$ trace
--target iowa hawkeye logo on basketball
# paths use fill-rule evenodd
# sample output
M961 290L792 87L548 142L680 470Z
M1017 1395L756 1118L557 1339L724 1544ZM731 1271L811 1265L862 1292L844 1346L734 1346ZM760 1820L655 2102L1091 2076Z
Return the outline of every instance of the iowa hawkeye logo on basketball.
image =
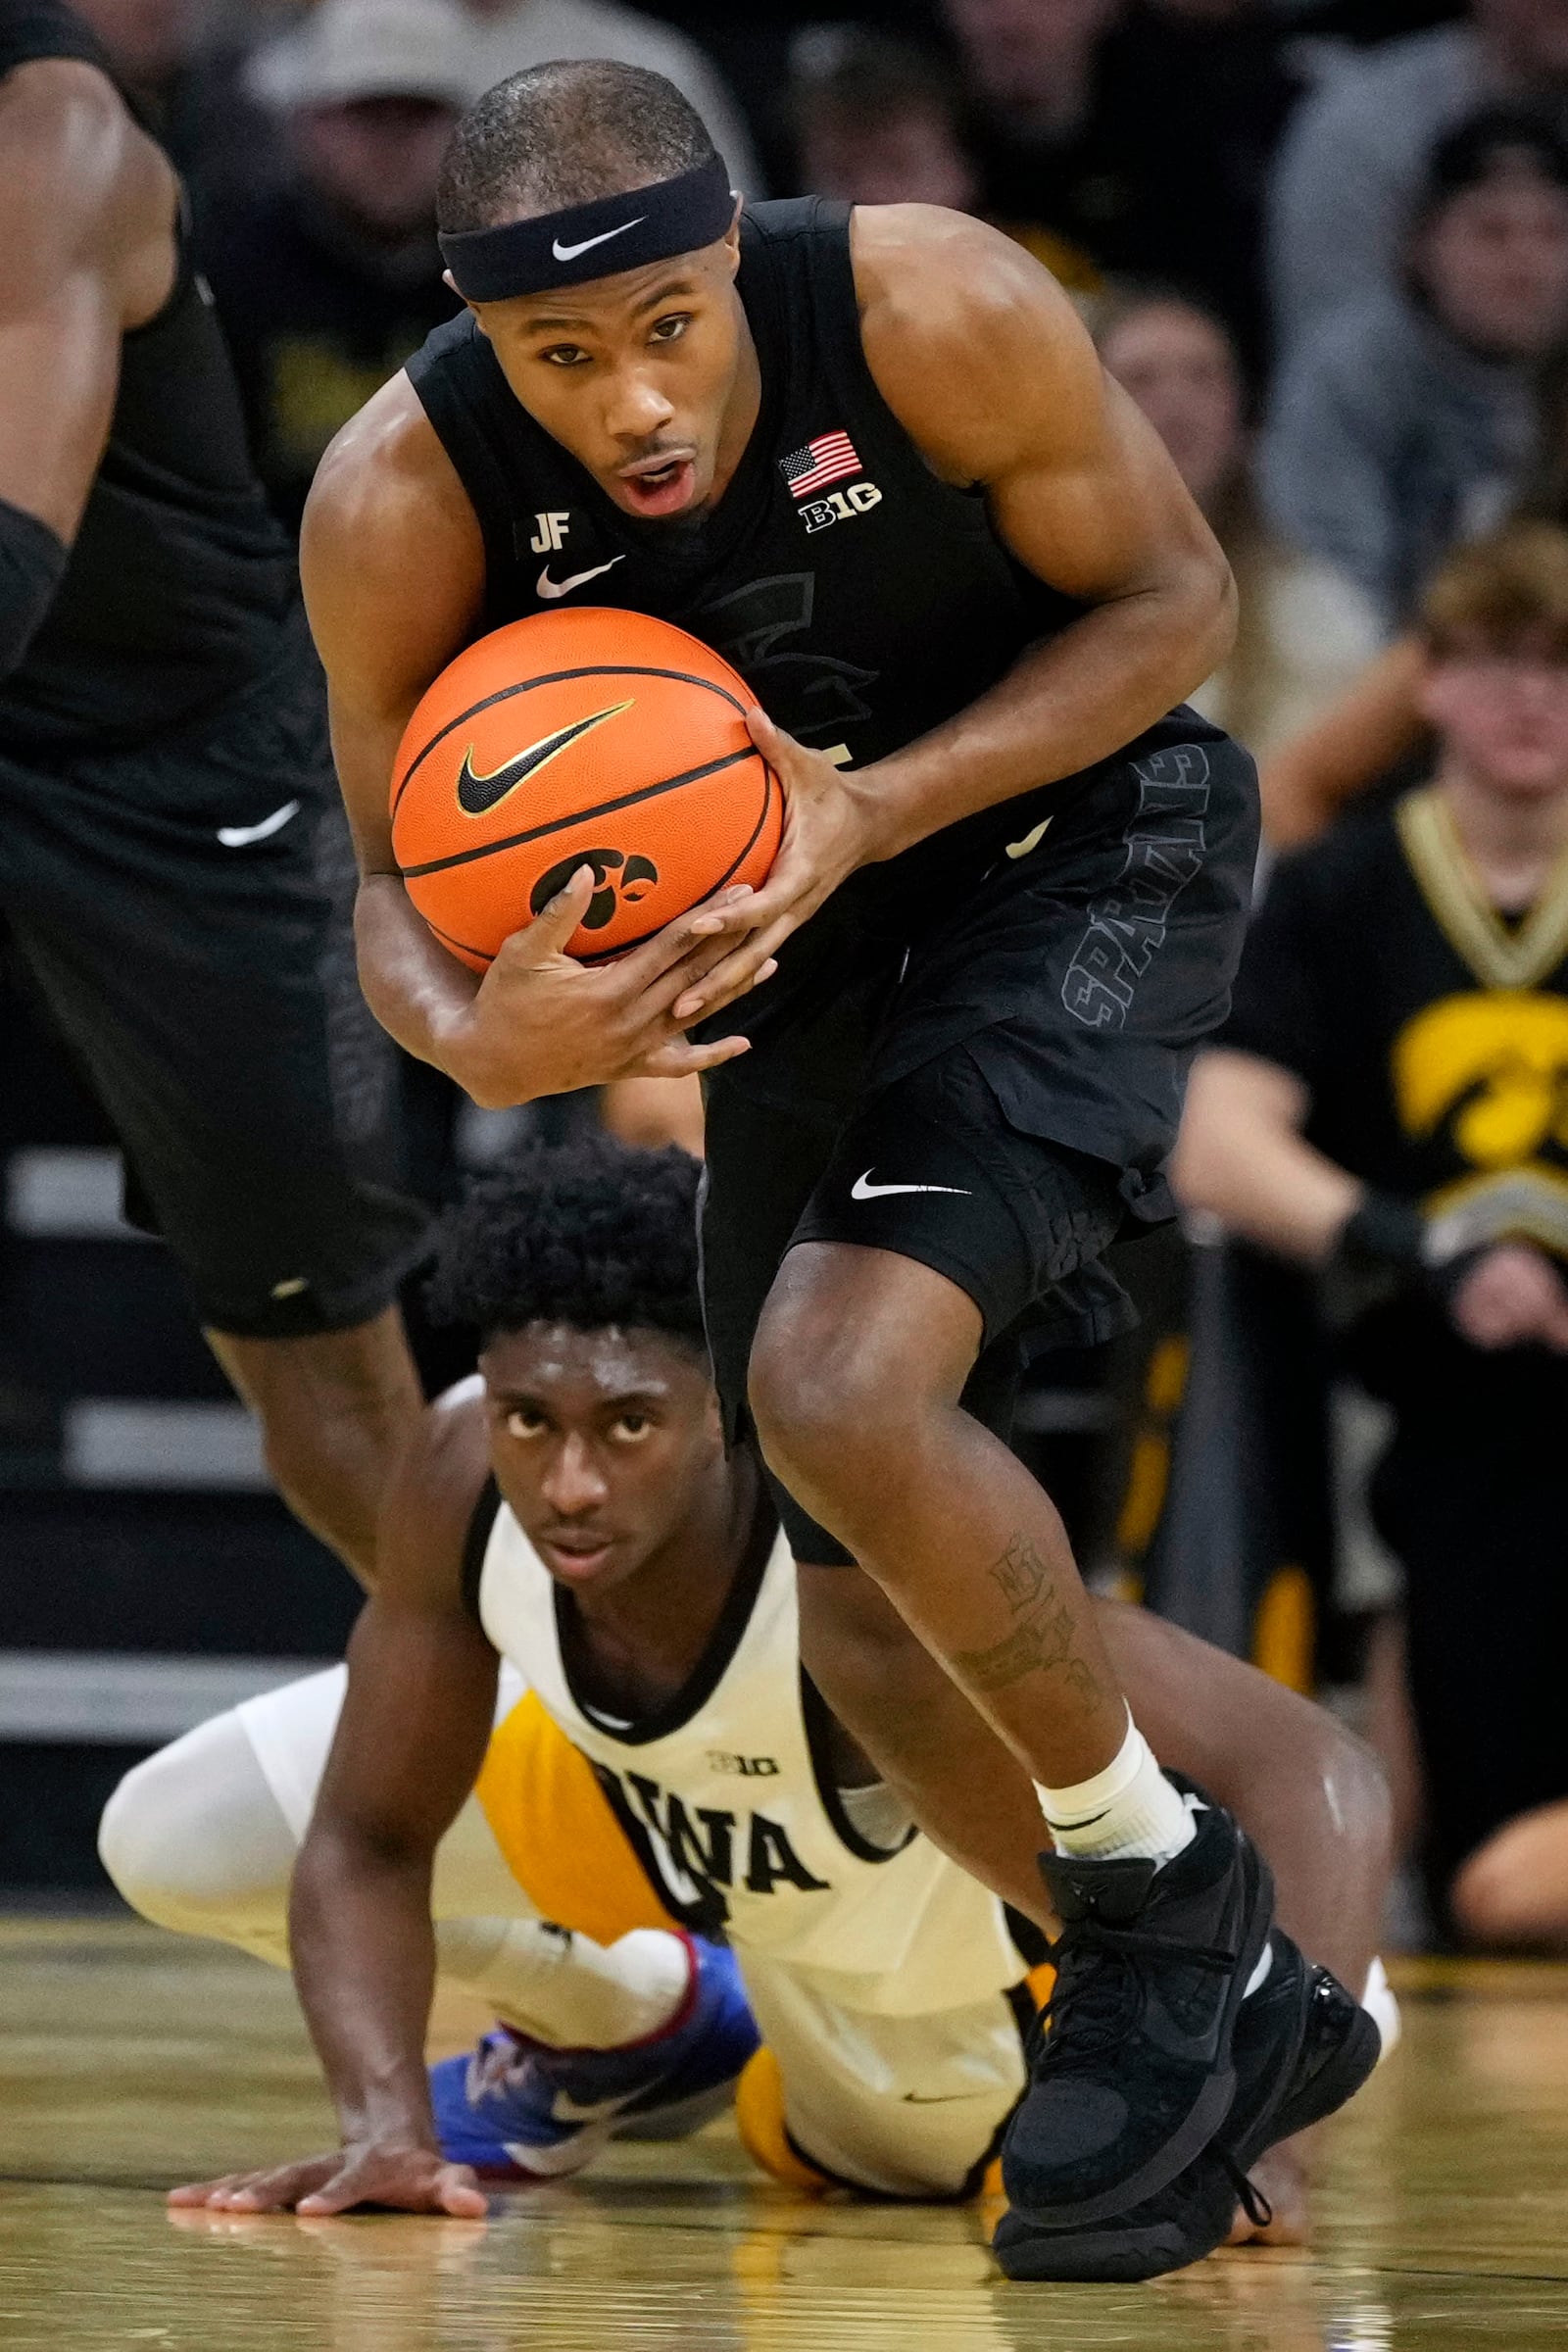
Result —
M585 931L601 930L612 920L620 904L637 905L660 880L659 868L650 858L612 849L595 849L574 854L550 868L534 886L529 903L530 912L537 917L584 864L592 869L596 888L581 921Z

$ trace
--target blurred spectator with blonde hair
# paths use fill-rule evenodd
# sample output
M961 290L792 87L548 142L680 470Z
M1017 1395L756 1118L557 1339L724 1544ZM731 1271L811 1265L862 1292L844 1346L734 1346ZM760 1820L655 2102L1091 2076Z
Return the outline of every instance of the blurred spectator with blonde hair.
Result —
M1343 1363L1393 1414L1393 1437L1370 1484L1374 1522L1404 1570L1409 1686L1425 1788L1427 1855L1436 1895L1466 1941L1568 1951L1568 1748L1560 1736L1560 1661L1568 1629L1563 1531L1568 1522L1568 534L1537 521L1471 544L1449 558L1423 600L1416 697L1436 746L1429 775L1395 803L1365 810L1278 866L1245 953L1228 1030L1195 1064L1173 1174L1179 1196L1246 1241L1319 1272L1343 1333Z
M1213 314L1174 289L1152 287L1115 292L1097 315L1097 339L1104 365L1152 423L1223 548L1236 577L1241 605L1236 644L1225 663L1189 701L1260 756L1303 726L1342 693L1372 658L1381 639L1375 611L1354 584L1333 566L1290 545L1262 516L1252 475L1245 379L1234 337Z

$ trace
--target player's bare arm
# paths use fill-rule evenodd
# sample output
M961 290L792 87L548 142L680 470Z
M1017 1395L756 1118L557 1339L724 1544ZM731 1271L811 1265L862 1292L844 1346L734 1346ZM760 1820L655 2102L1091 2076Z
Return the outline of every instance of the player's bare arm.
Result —
M383 389L340 435L326 456L307 509L300 560L312 625L328 677L334 749L361 867L356 922L363 985L376 1016L409 1052L445 1069L480 1103L501 1104L630 1076L676 1077L700 1073L746 1050L741 1039L690 1046L671 1015L672 1004L716 960L717 918L699 911L610 966L586 969L564 953L593 891L586 866L537 921L514 936L481 981L443 950L408 898L391 847L389 786L402 734L424 689L474 633L484 597L484 548L474 514L406 376Z
M176 2189L171 2202L249 2212L287 2209L326 2216L366 2203L477 2219L487 2208L469 2171L442 2159L429 2105L423 2044L436 1967L428 1893L434 1852L473 1786L492 1725L497 1657L463 1600L463 1543L487 1463L483 1418L471 1382L431 1408L387 1499L377 1591L361 1615L349 1648L349 1689L313 1821L297 1864L289 1916L296 1984L339 2116L343 2145L331 2154Z
M851 242L865 354L880 392L937 475L983 491L998 534L1030 572L1087 608L1065 630L1027 655L998 686L950 721L870 767L848 774L763 721L753 733L786 783L790 817L770 882L728 920L748 934L745 948L700 993L707 1011L731 1001L755 968L858 866L888 858L968 814L1079 771L1118 750L1200 685L1226 657L1235 631L1235 594L1226 561L1152 427L1103 370L1076 313L1047 270L1000 232L960 216L916 206L857 209Z
M0 202L8 227L0 259L0 670L16 666L45 610L76 531L108 436L119 381L121 335L152 318L170 296L175 275L176 182L165 159L137 128L107 79L87 64L51 58L21 67L0 84ZM53 580L47 576L51 542L60 552Z

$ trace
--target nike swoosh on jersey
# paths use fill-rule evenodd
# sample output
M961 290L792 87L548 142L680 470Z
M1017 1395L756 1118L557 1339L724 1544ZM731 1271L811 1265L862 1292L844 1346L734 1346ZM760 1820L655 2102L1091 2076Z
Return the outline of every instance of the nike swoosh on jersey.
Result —
M1005 855L1012 859L1018 859L1026 856L1038 847L1053 819L1048 816L1019 841L1005 845Z
M474 817L488 813L515 787L582 736L632 707L629 698L554 731L488 773L480 773L472 767L472 745L466 750L456 787L458 803L465 812Z
M624 559L623 555L618 555L604 564L578 573L559 583L551 578L548 564L542 568L536 583L536 593L542 599L548 600L562 598L578 587L608 571Z
M297 814L302 805L299 799L290 801L255 825L219 827L217 836L221 846L232 849L244 847L268 838L279 831Z
M553 241L552 249L554 256L559 262L567 263L594 248L622 234L645 220L647 216L640 216L612 229L570 246L563 246L559 240Z
M956 1188L937 1185L900 1182L873 1185L868 1181L872 1172L868 1168L852 1188L851 1199L861 1201L897 1194L939 1193L971 1198L966 1188Z

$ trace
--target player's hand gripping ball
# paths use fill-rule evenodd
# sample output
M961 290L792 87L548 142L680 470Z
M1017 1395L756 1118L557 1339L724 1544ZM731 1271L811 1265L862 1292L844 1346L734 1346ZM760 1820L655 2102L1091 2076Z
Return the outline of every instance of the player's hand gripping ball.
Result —
M585 864L597 886L567 953L593 962L634 947L725 886L761 884L773 862L783 828L783 790L748 733L745 714L756 699L730 664L684 630L637 612L585 607L526 618L488 635L464 651L430 686L409 723L395 763L391 801L393 850L411 899L445 948L481 973L510 935L525 927Z

